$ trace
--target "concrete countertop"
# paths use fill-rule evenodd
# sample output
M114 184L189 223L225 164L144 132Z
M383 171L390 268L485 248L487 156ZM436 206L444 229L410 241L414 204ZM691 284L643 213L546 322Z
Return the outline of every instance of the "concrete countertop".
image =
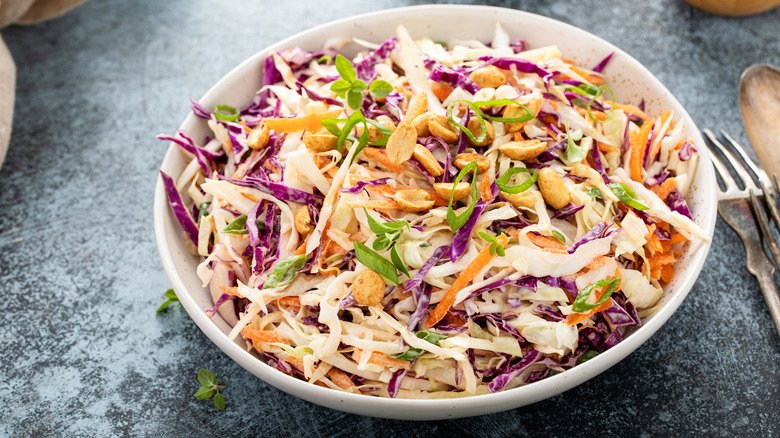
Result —
M780 343L755 280L744 267L744 250L735 233L719 219L711 252L697 283L670 321L637 351L605 373L572 390L533 405L494 415L439 422L406 422L355 416L316 406L272 388L238 366L207 339L180 307L156 315L168 283L157 254L152 225L152 197L159 164L168 145L153 139L158 132L173 133L189 110L188 97L199 97L233 66L274 41L339 17L420 2L409 0L298 2L143 1L91 1L56 20L33 26L7 28L1 32L19 68L11 147L0 173L0 349L0 436L324 436L571 436L598 433L610 436L777 436L780 432ZM621 47L648 67L686 107L700 128L725 129L746 142L738 107L736 87L741 70L758 61L780 65L780 9L754 17L731 19L704 14L677 0L655 0L643 2L542 0L486 2L541 14L581 27ZM211 402L194 400L197 368L210 368L225 385L226 411L218 411Z

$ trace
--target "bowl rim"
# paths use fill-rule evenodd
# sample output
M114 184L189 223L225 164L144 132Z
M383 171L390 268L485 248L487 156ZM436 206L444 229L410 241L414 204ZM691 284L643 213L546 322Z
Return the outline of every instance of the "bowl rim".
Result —
M154 227L156 241L164 269L184 308L203 333L226 354L248 371L276 388L300 398L323 406L348 412L387 418L423 420L455 418L499 412L533 403L561 393L595 377L621 360L645 343L674 313L693 286L708 254L711 242L699 242L697 247L689 249L693 254L679 284L667 297L668 301L635 331L617 345L592 359L571 369L530 384L496 393L475 395L449 399L393 399L342 392L313 385L303 380L287 375L268 365L227 337L206 314L186 288L174 265L173 255L168 247L164 218L170 213L162 179L158 174L154 197ZM504 13L546 22L568 33L584 35L625 58L625 62L642 71L648 78L648 83L665 93L665 98L683 110L677 117L683 120L694 134L693 141L704 144L698 129L686 110L652 72L625 51L598 36L559 20L521 10L481 5L419 5L380 10L338 19L304 30L263 48L243 61L219 79L202 97L201 101L210 101L224 85L240 72L264 59L268 53L291 47L293 42L310 34L362 20L396 14L407 14L443 10L466 13L474 11ZM709 235L713 235L717 214L716 208L717 198L715 186L711 184L700 184L700 191L711 185L710 196L703 197L702 208L711 212L700 225ZM703 173L704 181L717 184L708 149L701 148L697 173ZM178 148L171 143L160 166L161 171L169 167ZM181 129L195 122L196 116L190 111L179 127Z

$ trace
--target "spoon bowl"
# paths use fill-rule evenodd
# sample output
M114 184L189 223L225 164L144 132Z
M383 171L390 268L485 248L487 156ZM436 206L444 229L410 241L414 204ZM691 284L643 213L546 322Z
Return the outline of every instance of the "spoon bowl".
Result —
M761 165L767 173L780 175L780 70L768 64L756 64L747 68L741 75L739 89L740 107L745 128L752 147Z

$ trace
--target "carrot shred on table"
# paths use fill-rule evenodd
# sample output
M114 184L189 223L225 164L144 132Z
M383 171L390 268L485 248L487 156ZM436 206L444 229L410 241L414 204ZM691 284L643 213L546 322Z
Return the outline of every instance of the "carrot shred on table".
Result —
M365 147L362 151L364 155L370 158L374 159L379 162L390 170L396 172L400 172L403 170L403 166L397 165L392 163L387 156L384 151L377 148L369 147Z
M642 174L645 151L647 147L648 138L653 125L652 123L644 123L640 129L639 134L635 136L630 136L630 147L631 151L630 156L630 164L631 178L635 181L642 182Z
M490 248L488 245L478 254L457 278L433 311L429 316L424 325L427 328L431 327L441 320L454 304L458 292L467 286L476 276L497 254L490 254ZM506 245L509 239L503 234L497 237L501 245Z
M340 115L343 110L335 110L326 112L307 115L299 117L289 118L265 119L264 122L269 129L282 133L288 133L304 131L316 132L324 128L320 120L327 118L334 118Z

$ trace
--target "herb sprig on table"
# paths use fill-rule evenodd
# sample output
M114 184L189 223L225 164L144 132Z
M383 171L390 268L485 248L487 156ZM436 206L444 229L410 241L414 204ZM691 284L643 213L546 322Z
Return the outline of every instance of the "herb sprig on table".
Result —
M198 372L198 380L202 385L194 395L195 399L202 400L213 397L214 404L218 409L223 410L225 409L225 400L223 395L218 391L226 386L222 385L219 385L219 381L211 371L201 368Z

